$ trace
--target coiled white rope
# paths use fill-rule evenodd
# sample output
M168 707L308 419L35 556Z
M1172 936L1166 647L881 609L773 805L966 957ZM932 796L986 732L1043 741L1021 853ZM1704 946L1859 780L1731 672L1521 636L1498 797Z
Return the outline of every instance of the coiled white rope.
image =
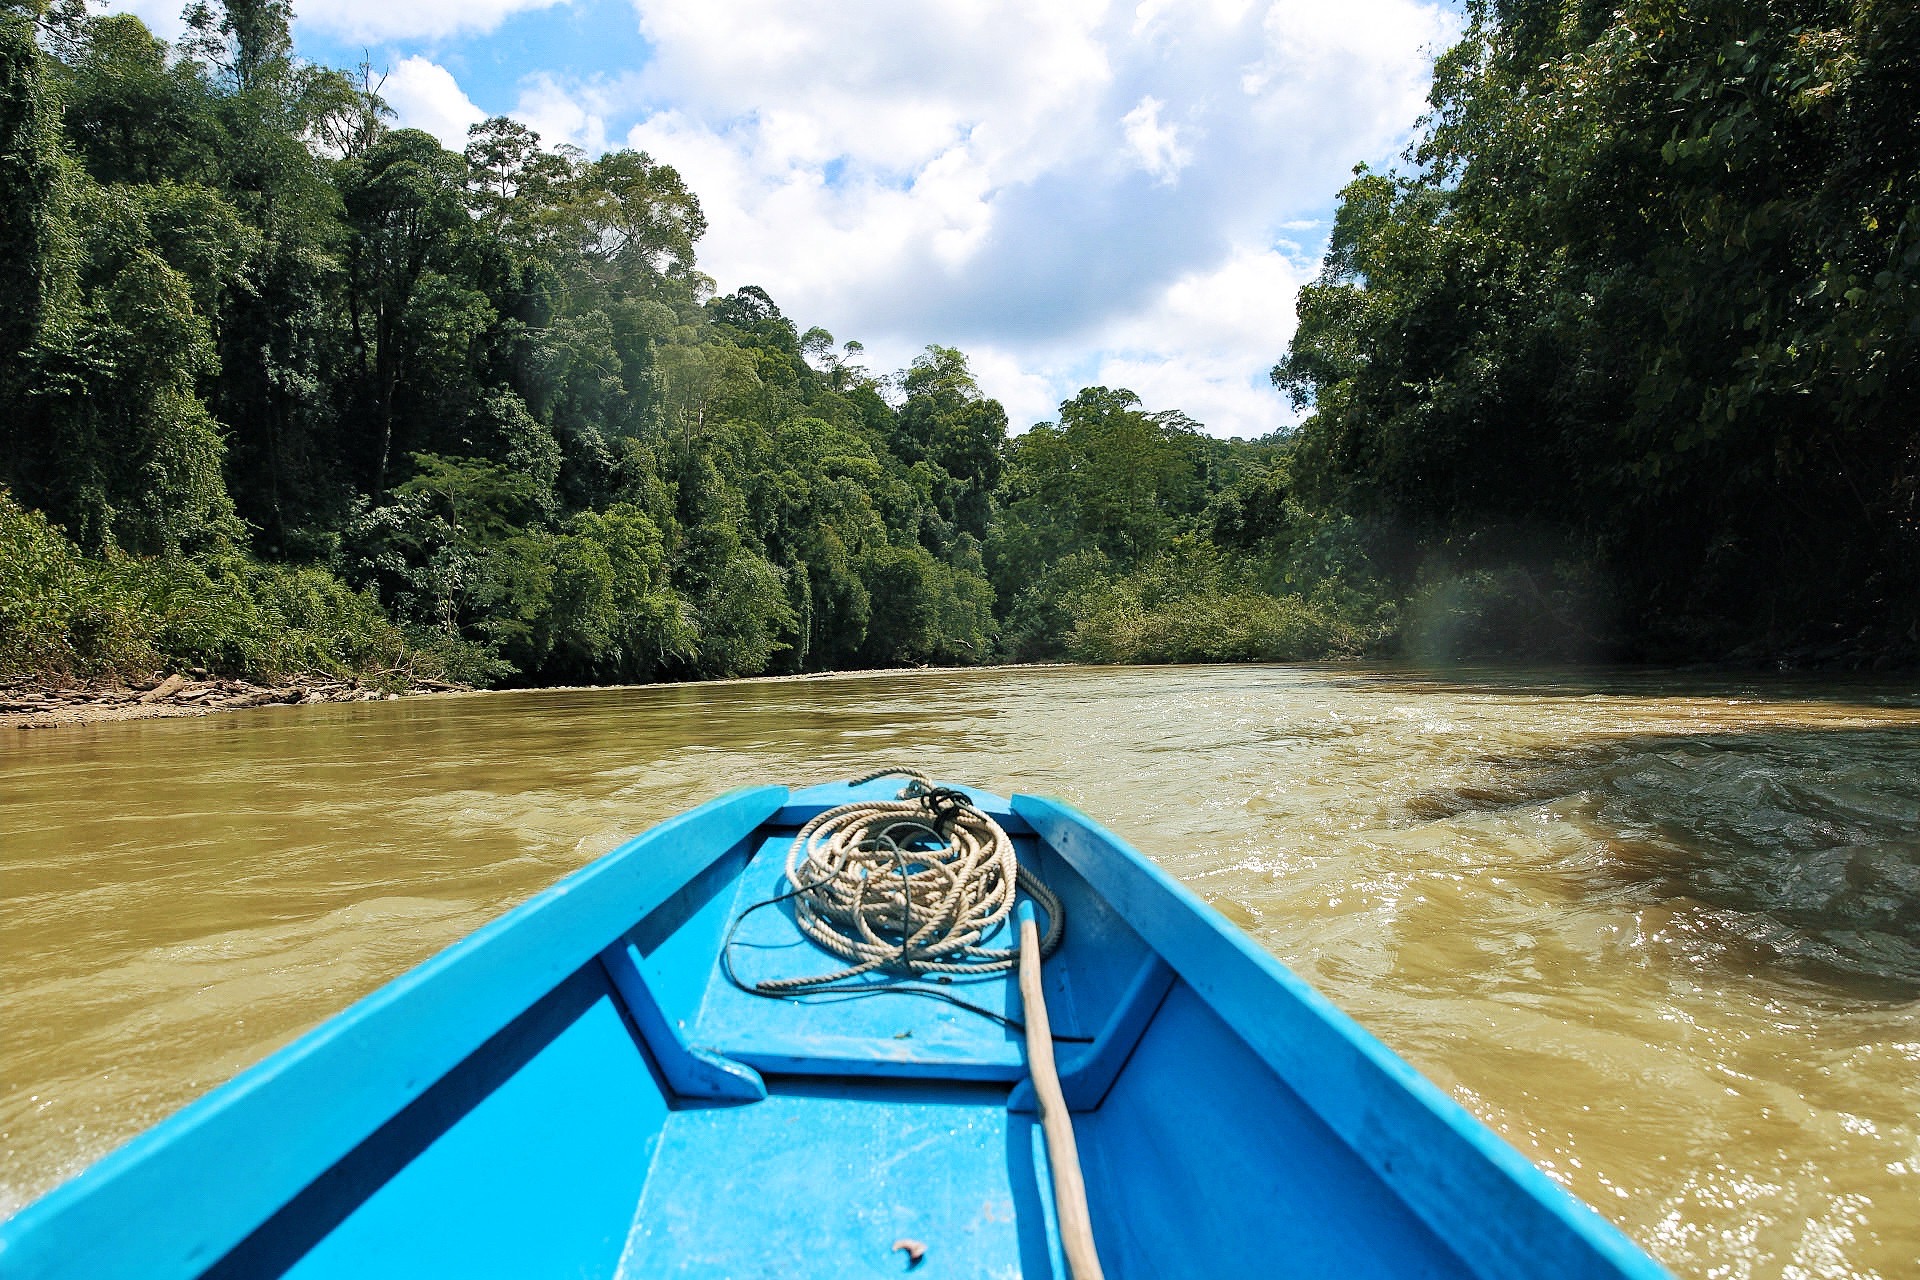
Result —
M825 811L803 826L787 856L786 871L799 927L820 946L850 962L846 968L827 974L760 981L754 989L766 994L797 991L842 981L878 970L908 974L976 975L1014 969L1020 950L980 945L1012 913L1018 889L1032 897L1048 921L1040 950L1048 955L1058 946L1065 926L1058 895L1018 862L1008 834L962 792L937 786L919 770L889 767L850 781L851 786L898 774L910 780L900 800L855 802Z

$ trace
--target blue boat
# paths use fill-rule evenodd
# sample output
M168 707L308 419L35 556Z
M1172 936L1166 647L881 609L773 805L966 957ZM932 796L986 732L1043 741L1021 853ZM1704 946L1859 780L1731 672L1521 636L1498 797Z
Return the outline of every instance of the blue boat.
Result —
M902 780L738 790L651 829L366 998L0 1225L0 1274L11 1280L221 1277L1062 1277L1091 1274L1075 1260L1055 1119L1070 1126L1098 1268L1111 1277L1661 1277L1667 1272L1245 936L1114 835L1053 799L953 790L1010 836L1021 874L1051 887L1058 945L1031 976L1045 992L1041 1009L1027 1009L1008 965L986 974L876 965L824 986L816 976L862 963L831 954L795 927L807 911L788 880L796 833L842 805L893 800ZM972 943L979 954L1011 954L1040 934L1025 892ZM1058 1069L1029 1081L1029 1035Z

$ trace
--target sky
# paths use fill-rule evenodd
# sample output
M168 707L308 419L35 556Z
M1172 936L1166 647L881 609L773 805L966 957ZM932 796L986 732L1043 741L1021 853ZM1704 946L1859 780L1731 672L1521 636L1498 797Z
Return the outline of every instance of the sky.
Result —
M983 390L1003 401L1015 430L1054 417L1058 403L1086 384L1129 387L1152 409L1182 409L1216 435L1263 436L1295 419L1266 376L1293 333L1295 291L1316 273L1337 192L1356 163L1393 164L1422 112L1432 61L1460 29L1452 0L811 0L295 0L297 53L330 66L370 64L401 124L425 129L459 150L469 123L501 113L590 153L630 146L678 168L701 199L709 224L698 262L723 292L756 283L798 324L862 343L873 372L899 370L930 342L965 350ZM179 32L177 0L115 0L169 39Z

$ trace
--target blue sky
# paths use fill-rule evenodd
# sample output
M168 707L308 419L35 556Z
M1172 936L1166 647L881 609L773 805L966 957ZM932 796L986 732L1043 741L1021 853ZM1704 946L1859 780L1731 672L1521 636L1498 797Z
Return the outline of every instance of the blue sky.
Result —
M1087 382L1132 387L1151 408L1183 408L1217 434L1261 435L1291 420L1265 375L1292 333L1294 291L1315 272L1335 193L1356 162L1392 162L1421 111L1431 59L1458 31L1458 14L1447 0L1026 0L814 0L296 0L296 47L305 58L345 67L368 57L400 119L460 146L466 124L489 114L514 114L547 138L591 151L632 145L680 168L701 198L711 223L699 260L722 290L758 283L799 323L863 342L875 372L892 371L934 341L967 350L984 389L1005 401L1016 429L1052 416L1056 403ZM169 37L179 30L174 0L116 0Z

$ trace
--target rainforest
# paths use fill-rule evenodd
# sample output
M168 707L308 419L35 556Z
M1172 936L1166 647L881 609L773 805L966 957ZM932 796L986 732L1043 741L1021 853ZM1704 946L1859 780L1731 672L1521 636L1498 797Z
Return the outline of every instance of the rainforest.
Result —
M634 682L992 661L1279 661L1365 655L1884 667L1920 663L1920 10L1892 0L1473 1L1459 42L1437 57L1430 106L1398 168L1354 172L1293 336L1275 334L1273 381L1299 422L1262 440L1218 439L1186 414L1118 387L1086 386L1044 423L1013 422L939 334L905 370L870 370L858 339L808 326L751 284L724 293L698 266L703 206L666 156L557 147L505 116L474 125L463 152L394 122L374 67L326 68L294 56L286 0L198 0L171 45L132 18L61 0L0 9L0 675L96 681L175 669L267 679L303 672L482 685Z

